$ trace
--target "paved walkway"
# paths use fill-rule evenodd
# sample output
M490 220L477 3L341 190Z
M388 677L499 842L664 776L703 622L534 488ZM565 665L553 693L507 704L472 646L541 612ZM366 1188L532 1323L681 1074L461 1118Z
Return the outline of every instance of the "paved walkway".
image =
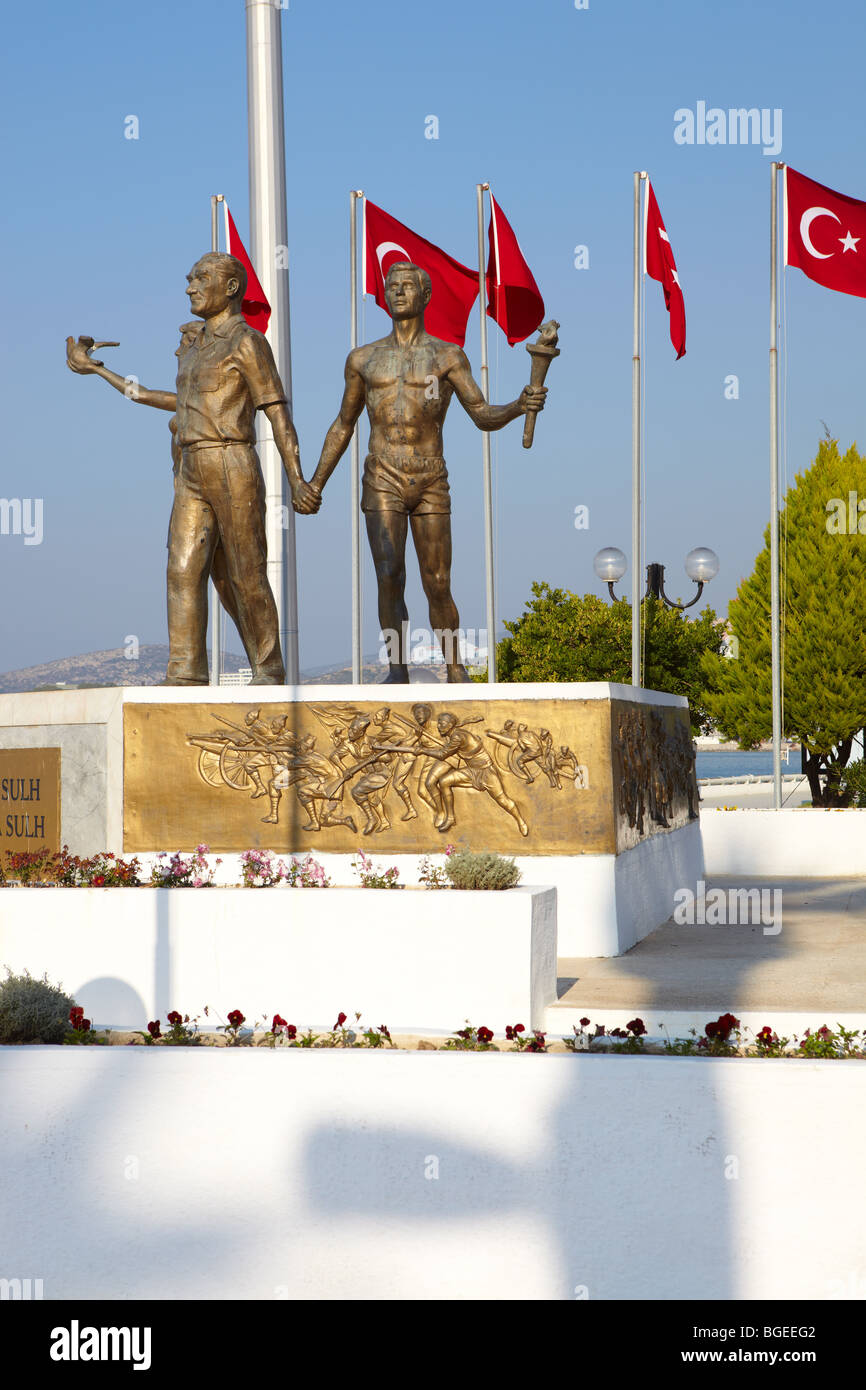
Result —
M779 890L782 925L778 934L766 934L760 924L713 926L681 926L669 921L620 958L559 958L559 1007L590 1009L617 1008L644 1011L709 1009L807 1011L850 1014L866 1012L866 877L828 880L750 879L708 879L707 891L742 887ZM772 912L773 896L765 899Z

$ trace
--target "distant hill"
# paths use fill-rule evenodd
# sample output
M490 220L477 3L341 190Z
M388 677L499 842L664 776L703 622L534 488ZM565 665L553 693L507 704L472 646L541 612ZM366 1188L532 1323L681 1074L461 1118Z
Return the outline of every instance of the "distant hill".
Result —
M129 659L122 648L70 657L15 671L0 674L0 693L28 692L61 687L84 688L157 685L164 680L169 652L168 645L149 644L140 646L137 660ZM300 675L304 684L347 685L352 683L351 663L306 669ZM370 685L380 682L385 672L375 656L366 655L363 661L363 682ZM412 683L444 681L444 667L412 667ZM246 658L228 653L224 655L223 670L234 673L247 665Z
M134 660L126 657L122 648L79 655L0 675L0 693L24 692L60 686L78 688L155 685L164 680L169 652L168 645L151 644L140 646L138 658ZM227 654L223 668L228 671L236 671L247 664L245 658Z

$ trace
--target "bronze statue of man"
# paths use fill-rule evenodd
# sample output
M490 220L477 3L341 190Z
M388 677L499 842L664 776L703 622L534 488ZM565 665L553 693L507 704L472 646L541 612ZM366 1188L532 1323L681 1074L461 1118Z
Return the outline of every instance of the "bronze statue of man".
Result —
M67 363L76 373L95 373L134 401L176 413L176 439L180 454L168 543L167 598L170 653L165 685L207 685L207 585L216 557L221 587L230 590L232 602L225 605L236 622L253 671L252 685L285 684L276 606L267 575L264 481L255 447L254 412L265 411L287 474L295 510L306 514L318 510L320 495L304 482L300 468L298 442L270 345L262 334L247 325L240 309L246 287L246 270L234 256L215 252L201 256L187 276L190 308L205 321L197 337L187 332L178 355L176 392L149 390L114 373L89 355L96 345L91 339L67 340Z
M429 274L407 261L390 266L384 292L394 326L389 336L353 350L346 361L344 394L338 417L330 427L310 487L318 496L350 441L356 423L366 404L371 428L363 479L362 505L377 575L379 623L389 649L389 673L384 683L407 683L408 614L405 602L405 546L410 522L432 626L442 647L449 683L470 680L461 661L458 642L459 617L450 586L451 557L450 492L443 452L442 427L453 394L481 430L498 430L518 416L543 409L546 387L526 386L518 399L504 406L487 405L460 346L430 336L424 328L424 312L432 294Z

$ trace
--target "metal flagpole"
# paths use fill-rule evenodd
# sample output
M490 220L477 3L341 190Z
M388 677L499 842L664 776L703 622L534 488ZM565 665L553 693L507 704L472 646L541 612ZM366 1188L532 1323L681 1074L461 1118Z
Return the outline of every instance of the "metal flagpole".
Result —
M488 683L495 683L497 678L496 651L495 578L492 487L491 445L489 432L482 431L485 548L486 602L486 618L488 653ZM489 190L489 183L480 183L476 185L477 199L477 213L480 323L481 331L481 388L485 401L489 403L489 383L485 269L483 193ZM459 654L455 654L454 660L461 660Z
M778 316L778 171L785 166L774 161L771 166L770 241L770 347L769 352L770 384L770 537L771 603L771 690L773 769L773 808L781 809L781 659L780 634L779 531L779 437L777 324Z
M351 441L351 513L352 573L352 684L360 684L362 679L362 612L361 589L361 522L360 499L360 425L356 422ZM357 208L358 200L363 198L363 190L353 190L350 194L350 224L351 348L358 348L358 279Z
M631 685L641 686L641 608L643 575L641 545L641 388L640 317L642 282L641 225L641 182L648 176L638 170L634 174L633 310L632 434L632 575L631 616Z
M245 0L246 16L251 258L272 310L267 334L286 393L290 414L292 407L288 248L281 34L281 10L270 0ZM266 416L257 412L257 438L266 491L266 525L268 552L268 573L278 612L281 643L289 685L299 681L297 590L294 513L290 504L283 465Z
M211 660L210 685L220 686L222 670L222 642L223 638L222 609L215 586L212 581L210 585L211 609ZM223 201L223 195L211 195L211 252L218 252L218 204Z

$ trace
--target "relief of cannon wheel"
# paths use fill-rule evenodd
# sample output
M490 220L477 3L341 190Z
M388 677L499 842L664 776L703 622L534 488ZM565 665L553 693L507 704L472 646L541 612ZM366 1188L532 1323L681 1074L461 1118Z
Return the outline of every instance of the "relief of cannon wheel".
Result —
M224 747L224 741L220 738L191 737L189 741L199 748L198 769L200 776L209 786L218 787L223 785L223 779L220 769L220 756Z
M218 735L212 738L191 736L189 741L199 748L198 769L203 780L210 786L219 787L227 784L236 790L245 790L253 785L253 780L246 771L246 765L249 759L255 756L255 750L241 749L230 739Z
M224 781L229 785L238 790L245 790L253 785L253 780L247 772L247 762L260 756L255 749L240 749L232 741L227 741L222 747L219 757L219 770Z

